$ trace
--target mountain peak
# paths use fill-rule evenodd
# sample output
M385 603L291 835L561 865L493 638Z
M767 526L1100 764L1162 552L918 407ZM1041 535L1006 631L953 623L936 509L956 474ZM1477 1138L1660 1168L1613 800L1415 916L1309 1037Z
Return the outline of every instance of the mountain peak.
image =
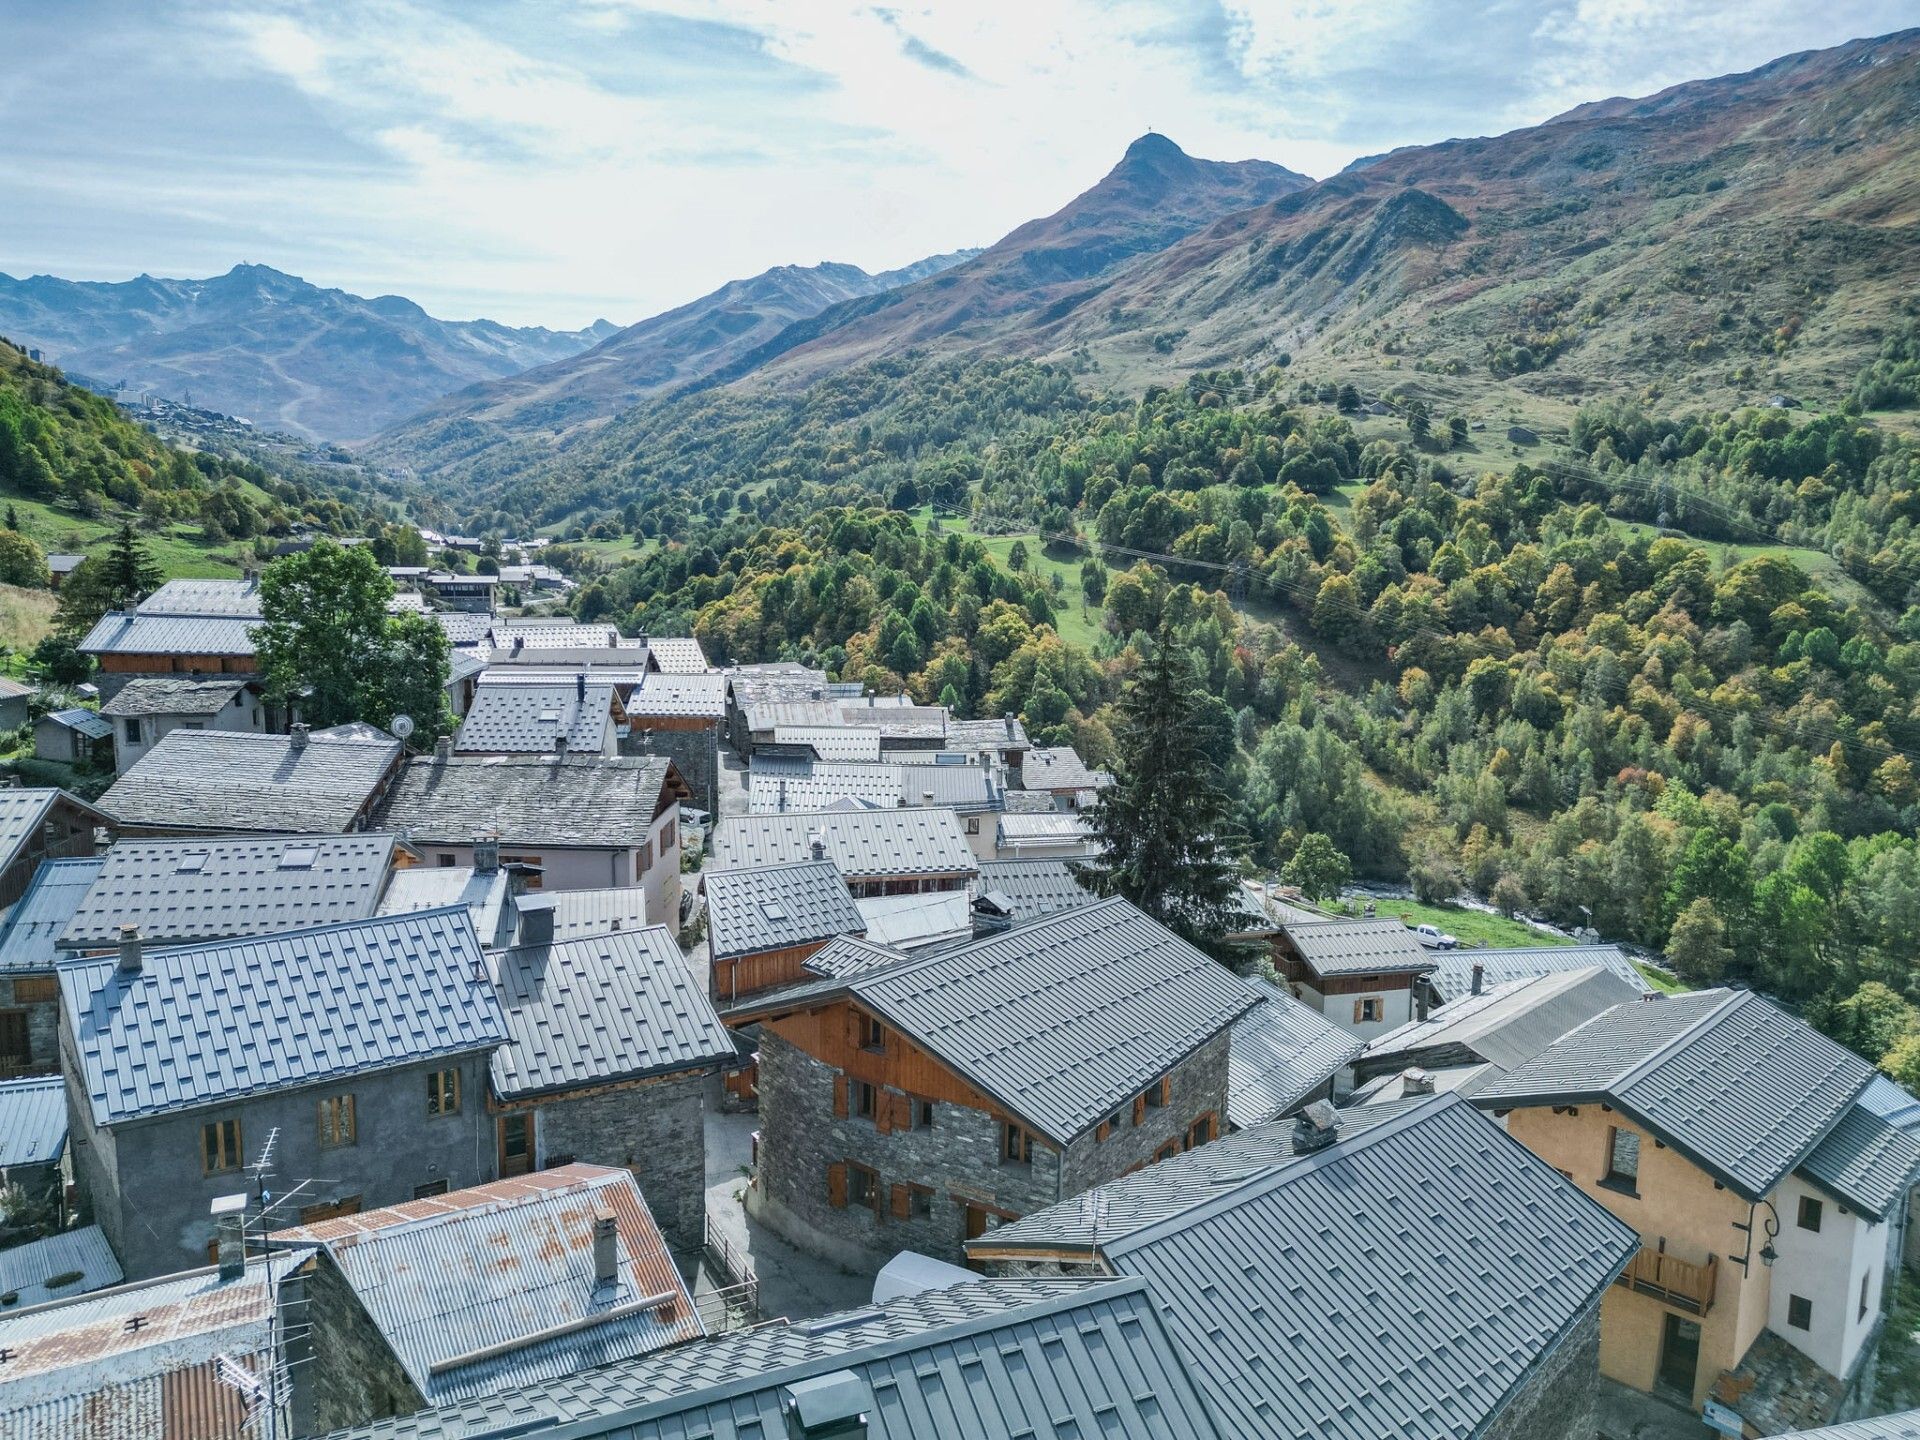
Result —
M1132 142L1127 148L1123 160L1186 159L1186 154L1179 145L1166 136L1150 130Z

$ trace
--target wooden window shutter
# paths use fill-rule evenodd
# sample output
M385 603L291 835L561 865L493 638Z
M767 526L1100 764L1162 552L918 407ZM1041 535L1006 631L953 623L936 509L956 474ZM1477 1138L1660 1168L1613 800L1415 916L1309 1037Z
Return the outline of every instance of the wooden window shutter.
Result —
M897 1130L911 1130L913 1126L914 1099L903 1093L891 1095L890 1099L894 1114L893 1126Z
M828 1201L833 1208L845 1208L847 1204L847 1165L843 1162L834 1162L828 1166Z
M849 1112L848 1089L853 1082L848 1078L836 1076L834 1082L833 1113L836 1118L846 1118Z
M1137 1127L1145 1121L1146 1107L1146 1099L1144 1093L1135 1097L1133 1104L1133 1110L1132 1123Z
M1170 1103L1171 1093L1170 1076L1162 1076L1158 1083L1160 1103L1164 1106Z
M910 1213L911 1195L909 1186L903 1183L894 1183L891 1188L891 1212L894 1218L900 1220L908 1219Z
M1353 1021L1357 1023L1363 1021L1364 1001L1356 999L1353 1003Z
M890 1134L894 1126L893 1096L882 1088L876 1086L873 1110L873 1117L876 1129L882 1135Z

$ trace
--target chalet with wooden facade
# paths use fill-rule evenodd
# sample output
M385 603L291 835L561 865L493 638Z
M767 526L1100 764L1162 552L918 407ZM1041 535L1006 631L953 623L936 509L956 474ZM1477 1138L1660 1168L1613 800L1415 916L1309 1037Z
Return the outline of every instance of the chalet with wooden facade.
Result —
M1072 909L992 937L922 957L904 958L863 942L838 939L808 961L831 976L740 1007L735 1016L760 1022L760 1136L749 1210L795 1243L855 1268L872 1268L903 1248L957 1262L968 1241L1013 1218L1220 1136L1227 1103L1230 1029L1259 999L1246 984L1121 899Z
M1415 1014L1415 985L1436 963L1407 926L1393 918L1293 922L1280 927L1271 942L1275 967L1294 995L1317 1008L1324 1018L1366 1041L1407 1023Z
M131 611L105 614L79 643L78 650L96 659L96 682L107 699L131 678L159 676L207 677L233 675L252 678L258 671L252 632L262 619L257 582L249 580L176 580L167 582Z
M724 1007L765 991L819 977L805 969L805 962L837 935L864 936L866 922L833 861L822 858L781 864L712 871L703 878L710 954L710 994Z

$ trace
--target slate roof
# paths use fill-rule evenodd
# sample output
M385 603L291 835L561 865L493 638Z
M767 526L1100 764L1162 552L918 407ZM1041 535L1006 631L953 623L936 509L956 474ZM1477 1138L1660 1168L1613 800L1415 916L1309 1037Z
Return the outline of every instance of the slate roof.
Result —
M684 676L703 675L709 671L707 660L698 640L692 637L674 637L649 635L645 638L648 649L662 674Z
M69 1131L64 1082L59 1074L0 1082L0 1171L10 1167L47 1165L58 1160L65 1150Z
M148 615L240 617L255 620L262 618L261 594L258 582L247 579L181 579L167 580L136 607L139 613Z
M478 834L496 832L507 845L612 848L635 847L647 838L662 790L671 784L677 796L685 793L684 784L664 757L512 756L414 757L403 769L382 813L382 825L405 838L467 845Z
M1856 1209L1878 1220L1884 1219L1905 1197L1920 1177L1920 1138L1900 1129L1856 1102L1808 1155L1798 1171Z
M1379 918L1288 924L1283 927L1289 940L1315 974L1325 977L1361 974L1424 973L1434 967L1432 955L1417 942L1414 932L1397 919Z
M976 893L982 897L999 896L1012 907L1014 920L1023 921L1075 906L1092 903L1097 897L1074 878L1070 861L1056 859L984 861L980 863Z
M312 734L304 748L295 749L291 736L181 729L169 732L114 783L100 801L120 821L159 829L280 833L341 833L353 828L367 802L377 794L402 749L390 736L376 743Z
M879 1307L737 1331L488 1400L375 1423L338 1440L467 1440L486 1429L509 1425L520 1440L668 1440L766 1440L789 1433L782 1403L808 1382L844 1378L868 1401L866 1440L1171 1440L1223 1440L1158 1318L1148 1290L1133 1280L995 1280L925 1292Z
M545 1382L700 1337L705 1334L652 1215L629 1171L574 1164L278 1232L275 1240L325 1248L427 1404L441 1404ZM619 1271L615 1285L595 1287L593 1236L596 1212L614 1215ZM661 1306L624 1314L616 1312L654 1295L668 1297ZM538 1337L564 1325L581 1325L567 1335Z
M778 699L753 699L740 704L747 730L753 735L774 734L781 728L831 726L842 723L838 702L815 698L782 698ZM736 682L735 695L741 693Z
M256 619L227 616L177 616L111 612L101 617L76 648L91 655L119 655L252 657L255 651L251 631L261 623Z
M238 678L198 679L182 676L134 677L99 708L102 715L117 717L156 715L206 716L216 714L227 706L247 682Z
M794 947L836 935L865 932L865 921L832 860L806 861L710 871L704 878L711 955L717 960Z
M700 718L718 720L725 716L725 679L719 674L650 673L645 675L627 698L626 705L630 716L638 718Z
M856 901L868 938L899 951L911 951L938 944L948 944L972 938L970 898L964 889L908 895L862 897Z
M1227 1108L1229 1121L1243 1130L1290 1112L1352 1059L1362 1047L1356 1038L1292 996L1285 989L1257 979L1246 982L1260 995L1260 1003L1234 1023L1231 1034Z
M1460 1440L1480 1434L1540 1359L1594 1306L1639 1246L1637 1234L1456 1096L1406 1107L1360 1134L1211 1197L1207 1202L1103 1247L1114 1269L1146 1279L1223 1432L1245 1440L1357 1440L1386 1436Z
M1360 1063L1370 1073L1383 1065L1398 1066L1417 1063L1417 1052L1457 1046L1508 1070L1530 1060L1565 1035L1612 1006L1636 1000L1637 991L1605 967L1591 966L1507 983L1440 1005L1424 1020L1414 1020L1367 1043Z
M438 611L433 617L447 635L451 645L455 647L474 647L489 644L493 625L493 618L486 613L462 611Z
M36 871L25 893L0 922L0 973L51 973L64 954L55 943L101 870L104 858L47 859Z
M816 832L823 838L827 855L848 879L912 876L972 875L978 866L954 811L936 807L914 807L879 811L850 811L725 817L718 822L710 844L716 869L783 863L810 858L809 835Z
M1483 990L1517 981L1570 970L1601 966L1641 994L1654 994L1653 988L1618 946L1545 946L1502 949L1471 949L1435 950L1429 953L1434 966L1426 981L1445 1004L1472 993L1472 965L1480 963L1483 973Z
M1475 1104L1499 1109L1605 1100L1673 1145L1746 1199L1758 1200L1810 1156L1875 1074L1865 1061L1757 995L1740 991L1710 990L1614 1006L1474 1095Z
M606 748L613 723L614 690L612 684L597 681L580 688L570 682L543 686L481 684L456 735L456 750L469 753L549 754L555 750L558 737L565 736L572 751L584 754L599 754Z
M1029 748L1029 740L1022 721L1015 715L998 719L961 720L949 718L946 728L946 750L974 753L982 751L1025 750Z
M68 708L48 713L42 718L94 740L109 738L113 733L112 725L93 710L84 708Z
M509 1033L466 910L457 907L211 944L148 950L138 973L120 971L115 956L69 961L59 968L62 999L79 1052L80 1076L98 1126L420 1061L493 1047Z
M1064 791L1078 792L1098 789L1111 781L1109 772L1090 769L1072 747L1068 746L1032 747L1024 757L1020 771L1022 787L1029 790Z
M893 697L868 697L855 700L842 700L835 702L843 724L877 727L881 732L883 744L888 740L944 738L949 714L943 707L896 703Z
M169 944L267 934L365 918L375 913L393 859L394 837L382 834L126 840L112 846L102 858L98 876L58 938L58 945L72 952L116 947L121 924L138 923L147 942Z
M0 1293L15 1296L9 1312L77 1296L120 1284L125 1276L99 1225L87 1225L68 1230L0 1250ZM48 1280L63 1279L61 1286L49 1287Z
M10 866L29 843L37 838L53 807L63 801L99 823L107 823L111 817L102 810L61 789L48 787L24 787L16 789L0 789L0 870Z
M694 972L664 926L501 950L489 957L509 1038L491 1057L492 1088L498 1097L514 1098L713 1065L734 1060L737 1051Z

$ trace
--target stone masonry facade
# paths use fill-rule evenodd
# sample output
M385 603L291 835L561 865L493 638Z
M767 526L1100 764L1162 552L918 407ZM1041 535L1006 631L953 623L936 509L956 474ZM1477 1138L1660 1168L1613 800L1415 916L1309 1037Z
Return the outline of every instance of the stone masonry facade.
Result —
M642 720L635 720L635 730L645 730L645 736L636 735L623 742L622 753L660 755L669 758L686 781L692 793L690 803L713 814L717 813L718 782L719 727L717 722L700 728L670 728Z
M58 983L51 974L23 975L0 975L0 1010L17 1010L24 1013L29 1057L25 1067L16 1073L23 1075L49 1075L59 1071L59 1006L57 990L48 991Z
M288 1357L291 1363L293 1427L297 1435L316 1435L420 1410L426 1402L337 1266L323 1252L288 1285L300 1287L291 1313L298 1317L290 1331Z
M1564 1440L1568 1437L1595 1435L1599 1432L1598 1411L1600 1305L1597 1297L1586 1313L1561 1337L1557 1346L1537 1361L1536 1366L1483 1431L1484 1440Z

